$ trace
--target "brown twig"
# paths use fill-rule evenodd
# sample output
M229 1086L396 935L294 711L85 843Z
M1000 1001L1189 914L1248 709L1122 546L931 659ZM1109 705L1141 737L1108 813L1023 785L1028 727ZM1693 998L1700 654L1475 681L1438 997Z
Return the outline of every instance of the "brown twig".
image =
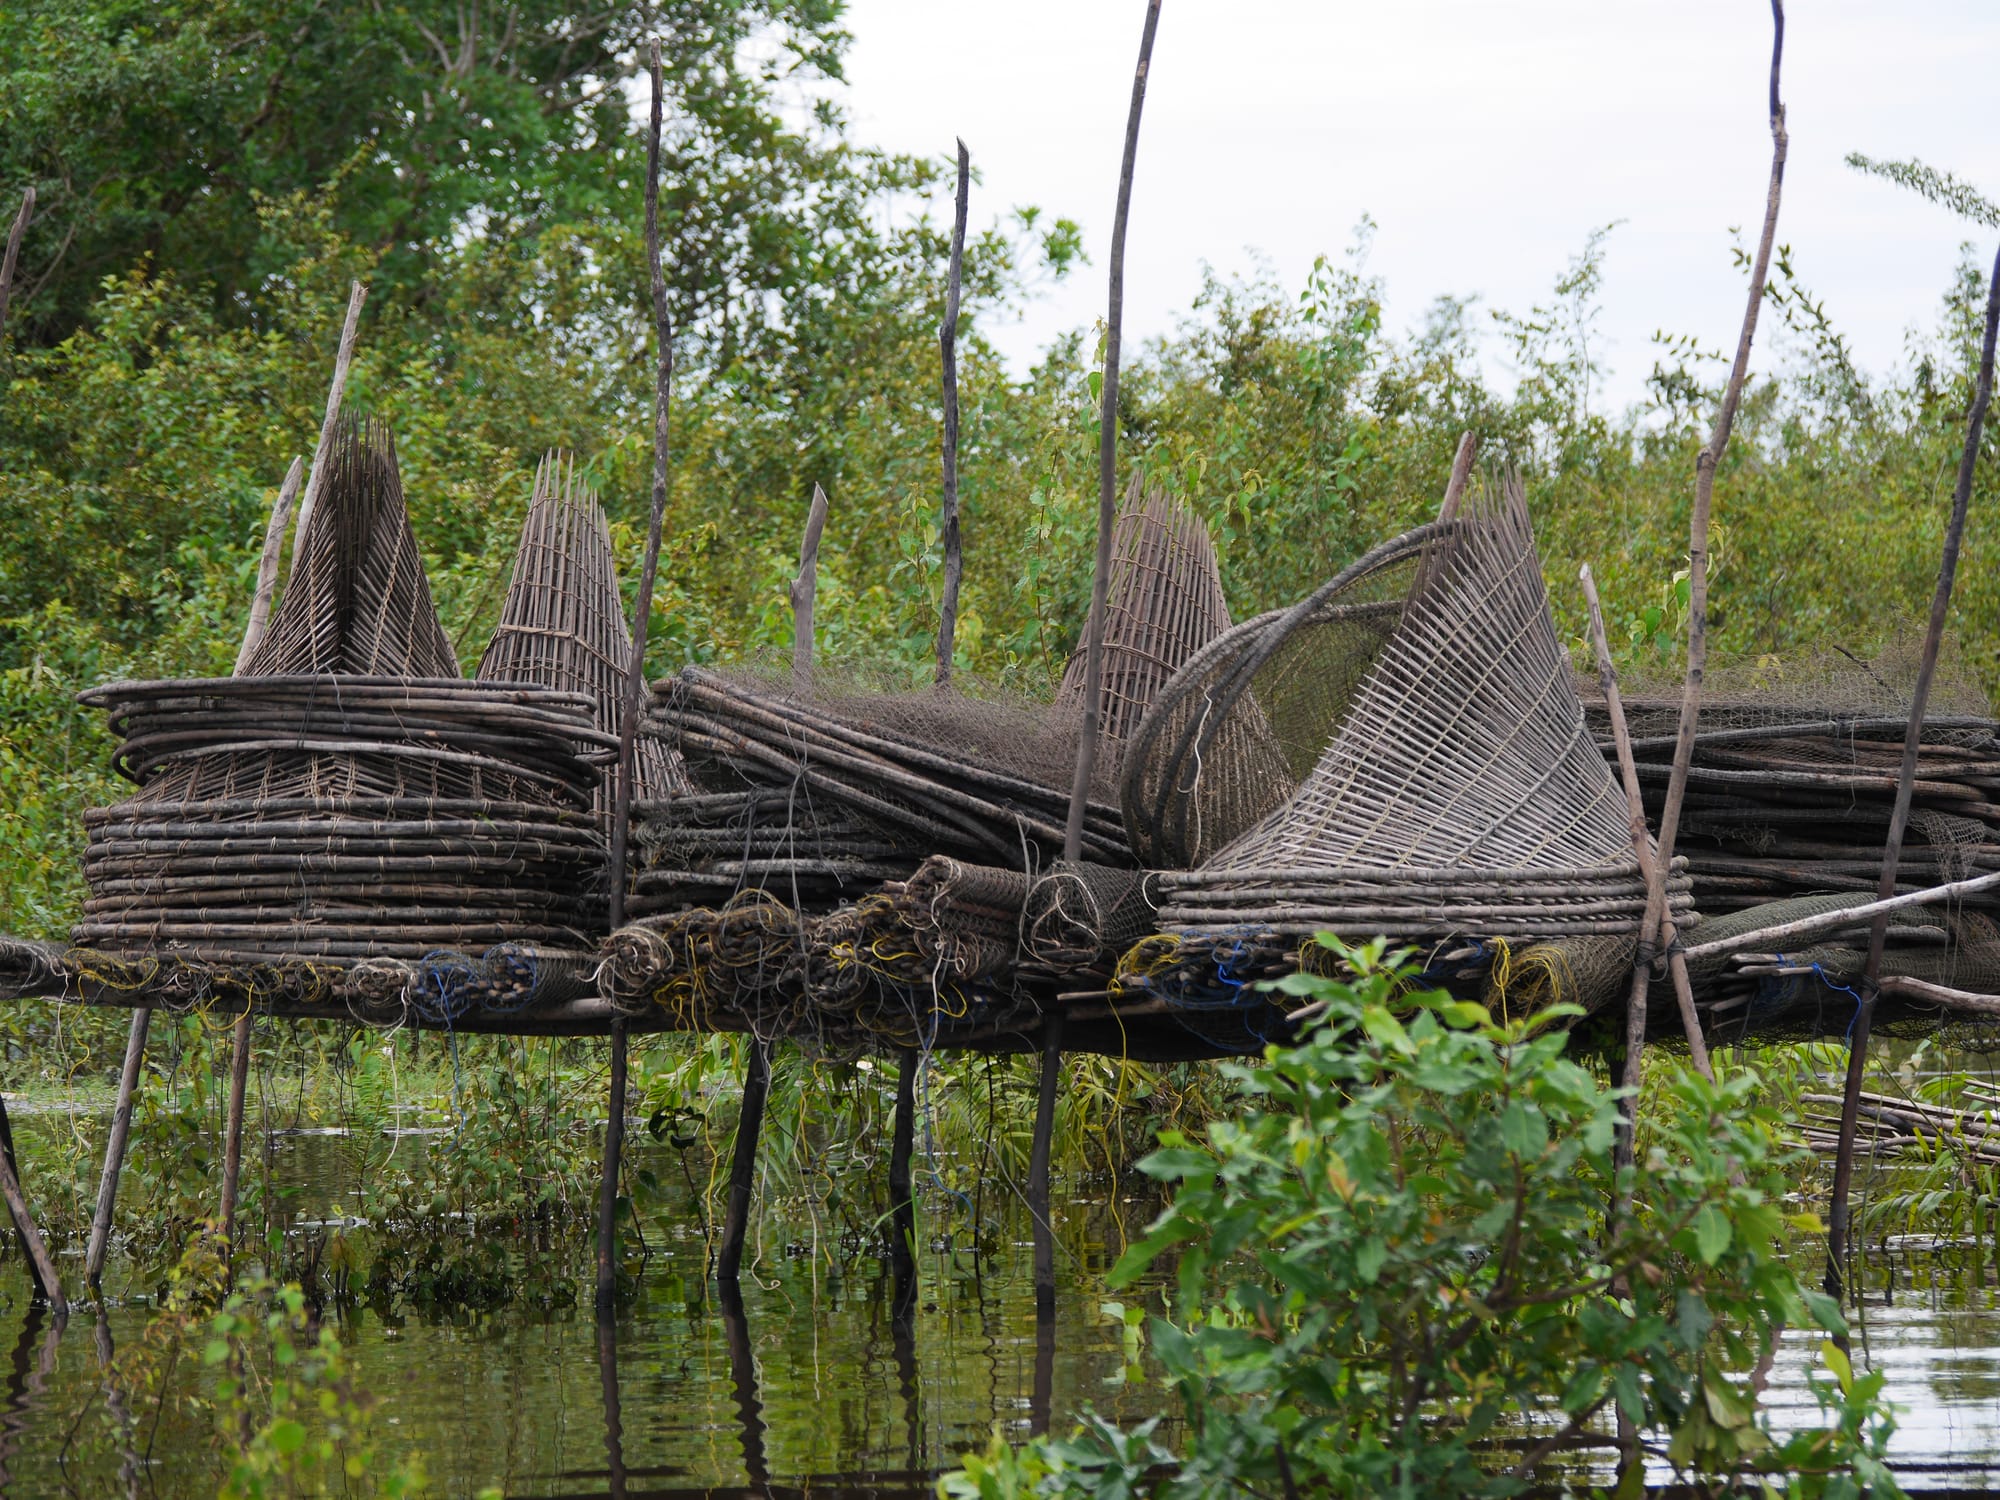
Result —
M1064 858L1073 861L1079 857L1085 808L1094 777L1098 722L1101 710L1103 640L1116 505L1117 403L1126 237L1138 137L1161 0L1148 0L1139 56L1132 89L1110 249L1109 292L1100 416L1100 487L1097 544L1094 566L1092 602L1086 625L1086 674L1075 776L1072 786Z
M937 645L936 684L948 685L952 672L959 599L963 568L958 482L959 409L956 334L960 311L963 251L969 204L969 156L962 138L957 143L956 201L945 314L940 329L943 414L943 501L941 525L944 571Z
M1996 256L1988 297L1975 396L1971 408L1918 677L1916 681L1878 891L1878 900L1893 896L1912 800L1925 714L1950 605L1985 418L1992 392L1996 337L2000 329L2000 256ZM1830 1291L1837 1295L1842 1282L1847 1235L1857 1109L1887 935L1888 912L1879 910L1872 918L1869 945L1851 1041L1829 1218L1830 1252L1826 1279Z
M344 398L344 392L355 349L360 311L368 291L360 281L351 284L350 298L337 351L334 373L327 400L320 437L299 508L292 566L296 570L307 528L325 485L333 453L335 431Z
M801 545L798 573L790 584L789 597L794 616L794 632L792 665L795 685L802 691L810 682L814 652L817 557L828 511L828 501L820 485L816 482Z
M1707 642L1708 539L1715 474L1730 438L1746 380L1750 353L1767 281L1780 205L1788 139L1779 85L1785 22L1782 0L1772 0L1773 41L1769 74L1769 119L1773 148L1765 215L1755 258L1736 353L1711 434L1697 460L1695 494L1690 518L1688 657L1675 752L1662 814L1650 909L1658 914L1642 933L1641 952L1657 926L1665 947L1672 948L1674 940L1666 936L1666 908L1661 883L1673 857L1699 720Z

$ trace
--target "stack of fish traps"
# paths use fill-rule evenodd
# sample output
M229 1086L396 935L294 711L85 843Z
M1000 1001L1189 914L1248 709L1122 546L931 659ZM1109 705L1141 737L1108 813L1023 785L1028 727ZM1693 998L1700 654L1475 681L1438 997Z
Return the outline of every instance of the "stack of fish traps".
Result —
M1556 635L1519 481L1479 489L1458 516L1373 554L1294 613L1302 626L1274 650L1246 631L1240 674L1197 661L1205 683L1228 684L1290 655L1298 664L1263 692L1239 688L1201 756L1187 756L1150 783L1128 771L1139 827L1157 838L1210 839L1208 817L1228 817L1270 795L1288 744L1302 744L1325 717L1333 719L1311 772L1288 798L1192 868L1162 873L1161 936L1129 954L1120 981L1211 1011L1218 1042L1246 1043L1234 1030L1269 1025L1268 1005L1245 991L1247 981L1294 968L1322 930L1359 940L1380 934L1430 952L1434 967L1505 973L1520 963L1557 967L1616 948L1628 957L1647 902L1621 793L1587 729L1569 658ZM1207 686L1183 698L1173 683L1156 711L1189 722ZM1677 861L1668 889L1678 921L1692 920L1690 883ZM1141 730L1140 742L1154 747L1174 737Z
M565 683L462 678L434 607L405 508L393 448L382 429L348 424L332 443L319 504L303 519L291 578L267 636L232 679L108 684L81 697L108 712L121 744L113 764L140 788L129 800L86 813L88 900L72 941L109 962L177 970L192 1003L223 989L258 998L340 999L371 1020L509 1012L578 989L603 926L605 837L592 800L616 738L594 723L600 705L590 692Z
M1703 696L1679 837L1709 936L1750 931L1872 900L1878 885L1909 718L1916 648L1903 640L1867 662L1853 657L1726 666L1715 671ZM2000 731L1978 689L1948 661L1925 717L1909 825L1898 866L1898 890L1911 891L2000 869ZM1864 923L1819 937L1797 952L1739 954L1703 974L1704 1007L1725 1032L1732 1023L1768 1037L1790 1029L1820 1035L1824 1010L1852 1012L1869 940ZM1889 927L1882 973L1983 993L2000 993L2000 894L1989 890L1947 905L1895 913ZM1647 813L1657 821L1665 796L1678 726L1679 698L1641 692L1626 703ZM1602 705L1591 705L1591 725L1606 756L1614 754Z
M656 689L650 728L682 759L695 790L635 809L635 844L643 853L632 904L639 921L614 937L605 982L622 999L648 995L683 1017L724 1016L764 1030L776 1006L802 1021L809 1012L825 1045L919 1044L945 1025L961 1036L1034 1016L1021 981L1110 971L1119 953L1152 928L1154 883L1133 865L1120 814L1109 798L1124 740L1164 681L1229 624L1213 547L1200 520L1161 491L1135 483L1115 527L1104 634L1102 792L1086 806L1081 861L1060 860L1082 699L1082 661L1072 662L1055 705L1045 711L946 691L870 694L781 679L690 669Z

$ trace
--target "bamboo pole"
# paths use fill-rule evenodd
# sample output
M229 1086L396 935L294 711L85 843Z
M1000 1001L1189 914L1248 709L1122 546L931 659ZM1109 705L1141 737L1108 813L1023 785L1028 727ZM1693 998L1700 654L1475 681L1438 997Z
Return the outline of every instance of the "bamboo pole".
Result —
M29 1266L38 1295L48 1303L59 1319L66 1315L68 1305L61 1288L60 1281L43 1237L33 1219L21 1183L20 1170L4 1099L0 1097L0 1191L15 1225L19 1242Z
M251 611L232 675L242 675L266 633L272 609L286 529L301 488L304 461L296 456L286 474L268 520Z
M1649 884L1648 912L1653 915L1641 935L1640 953L1648 970L1653 959L1646 940L1656 934L1671 953L1676 947L1662 882L1672 865L1698 725L1706 659L1708 542L1715 475L1729 441L1747 377L1748 362L1767 281L1781 199L1788 142L1780 85L1785 20L1782 0L1771 0L1773 38L1768 87L1768 115L1773 147L1766 206L1735 356L1709 439L1697 458L1695 494L1690 517L1688 659L1674 753L1660 827L1653 879ZM1683 1021L1693 1038L1700 1032L1690 999L1683 1003ZM1712 1079L1705 1055L1698 1054L1700 1071Z
M298 512L296 538L302 542L324 485L335 429L344 399L344 392L355 349L360 311L367 294L366 285L356 280L351 284L350 298L336 355L335 369L323 418L321 433ZM294 545L292 566L295 571L301 549Z
M1914 691L1878 891L1878 899L1894 896L1902 844L1910 812L1925 713L1950 606L1985 418L1992 394L1996 336L2000 329L2000 256L1996 256L1990 283L1975 395L1967 420L1967 428L1917 682ZM1830 1249L1826 1279L1830 1293L1838 1296L1844 1277L1858 1101L1866 1063L1866 1050L1880 984L1889 913L1879 910L1872 916L1869 945L1851 1041L1829 1216Z
M753 1034L748 1041L748 1058L734 1145L723 1235L718 1257L718 1282L727 1289L738 1283L755 1183L757 1149L770 1082L771 1044Z
M1104 633L1116 505L1117 401L1126 240L1137 144L1161 0L1148 0L1130 98L1111 242L1105 352L1100 413L1098 534L1093 573L1092 603L1085 626L1085 684L1076 763L1064 840L1064 859L1078 860L1094 772L1102 694ZM1060 1060L1062 1028L1061 1009L1052 1007L1045 1021L1028 1196L1034 1223L1034 1277L1038 1309L1052 1311L1054 1303L1054 1248L1049 1189L1049 1163Z
M940 329L943 414L943 500L941 528L944 568L936 660L936 685L947 686L952 675L957 617L963 566L958 487L959 410L956 335L960 312L963 251L969 200L969 158L963 139L957 141L956 197L945 314Z
M1628 814L1628 824L1635 858L1650 889L1654 887L1653 853L1615 669L1604 624L1601 603L1589 564L1584 564L1579 575L1586 602L1600 684L1611 723ZM1615 1171L1633 1165L1637 1101L1646 1031L1648 976L1653 926L1643 923L1636 939L1644 960L1636 964L1627 1006L1625 1055L1622 1083L1629 1095L1620 1104L1621 1127L1614 1158Z
M136 1083L142 1066L150 1019L150 1008L136 1008L131 1020L97 1200L85 1257L86 1284L95 1292L100 1286L123 1160L127 1149Z
M806 526L802 538L798 572L788 588L794 618L792 667L795 687L802 692L810 685L815 642L815 621L817 557L828 512L828 501L820 485L815 483Z
M667 495L671 385L673 369L672 323L661 259L658 205L663 101L663 83L658 40L650 48L649 69L651 85L645 201L645 242L657 345L651 506L646 546L634 607L632 651L618 724L619 742L611 817L609 861L609 924L612 931L623 925L636 735L641 713L645 680L645 656ZM610 1041L613 1096L607 1127L599 1202L596 1294L600 1308L609 1304L616 1284L612 1244L625 1103L622 1088L626 1076L627 1028L622 1018L612 1022Z
M2000 871L1805 917L1725 938L1720 938L1686 947L1684 957L1691 962L1738 953L1768 951L1798 939L1815 936L1907 908L1935 905L2000 887Z
M1138 137L1161 0L1148 0L1138 61L1132 88L1111 241L1108 308L1100 414L1098 533L1093 576L1092 604L1086 623L1084 704L1063 856L1072 861L1078 859L1085 811L1094 774L1097 736L1101 707L1103 641L1116 506L1117 404L1126 237Z
M1636 863L1648 891L1647 908L1637 933L1634 968L1628 993L1625 1086L1636 1092L1639 1085L1656 938L1666 946L1669 972L1693 1067L1712 1082L1713 1073L1699 1017L1696 1011L1686 957L1665 900L1671 871L1659 871L1647 827L1633 750L1593 574L1586 563L1579 573L1587 603L1600 681L1611 723ZM1621 1144L1620 1165L1631 1164L1629 1132ZM1636 1122L1627 1118L1628 1132Z
M920 1061L918 1053L906 1047L898 1052L897 1092L892 1127L892 1140L889 1167L891 1261L900 1273L914 1255L914 1205L912 1183L912 1166L914 1142L915 1080Z
M224 1176L220 1212L221 1236L224 1243L225 1265L232 1280L235 1245L235 1222L241 1161L242 1129L246 1098L252 1013L247 1007L236 1019L232 1032L231 1071L225 1130Z
M607 1314L600 1313L596 1320L597 1350L601 1397L604 1406L608 1493L613 1500L627 1500L628 1480L622 1442L622 1412L615 1323Z
M32 220L36 199L35 188L31 185L25 189L21 205L9 232L3 259L0 259L0 340L4 338L19 251L26 229Z

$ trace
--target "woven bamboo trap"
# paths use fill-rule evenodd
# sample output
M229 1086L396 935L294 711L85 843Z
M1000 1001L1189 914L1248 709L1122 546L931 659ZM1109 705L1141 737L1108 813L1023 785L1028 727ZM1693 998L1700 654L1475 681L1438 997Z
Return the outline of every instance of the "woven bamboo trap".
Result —
M257 965L311 958L345 966L402 962L404 987L436 979L437 1004L515 1003L543 977L582 963L602 927L604 839L591 802L616 737L595 726L603 705L592 693L533 683L462 680L433 606L403 502L393 450L381 429L349 424L336 435L323 495L297 544L297 562L269 634L234 679L109 684L80 695L85 704L106 709L120 742L113 765L140 788L129 800L86 812L88 901L72 936L79 946L125 955L161 952L204 963Z
M1479 490L1461 511L1404 561L1413 587L1393 629L1358 682L1313 772L1294 796L1195 870L1164 874L1163 929L1214 936L1250 930L1295 937L1325 929L1357 936L1434 937L1460 933L1518 938L1617 935L1636 930L1645 902L1621 794L1586 728L1569 658L1556 636L1519 480L1513 476ZM1686 877L1669 881L1677 910L1689 912Z
M1101 668L1099 735L1109 757L1115 755L1153 705L1166 683L1202 648L1231 626L1212 541L1202 520L1159 486L1146 487L1143 475L1135 474L1114 528L1111 567L1108 574ZM1058 716L1080 715L1086 690L1086 661L1081 649L1069 660L1056 700Z
M1377 656L1398 625L1434 528L1425 527L1376 548L1294 606L1267 613L1228 629L1193 654L1162 688L1125 749L1119 781L1123 816L1135 855L1150 869L1188 868L1202 863L1287 801L1315 767Z

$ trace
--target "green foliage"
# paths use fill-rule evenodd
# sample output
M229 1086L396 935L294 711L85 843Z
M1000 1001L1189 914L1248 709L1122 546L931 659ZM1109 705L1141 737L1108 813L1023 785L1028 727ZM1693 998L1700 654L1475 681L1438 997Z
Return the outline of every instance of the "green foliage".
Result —
M1564 1442L1619 1415L1660 1440L1677 1471L1706 1478L1764 1476L1797 1495L1897 1494L1882 1457L1891 1428L1878 1376L1854 1381L1842 1360L1826 1356L1836 1380L1814 1386L1834 1423L1779 1438L1758 1406L1761 1374L1781 1333L1843 1335L1836 1304L1802 1286L1785 1260L1783 1198L1801 1156L1786 1148L1747 1071L1714 1085L1684 1070L1663 1086L1638 1173L1615 1181L1609 1166L1620 1097L1566 1057L1560 1010L1503 1025L1479 1006L1440 994L1402 994L1409 972L1379 944L1341 952L1358 976L1350 983L1300 974L1281 985L1320 1011L1300 1043L1233 1070L1252 1110L1213 1124L1202 1141L1169 1132L1141 1169L1176 1188L1172 1204L1113 1270L1114 1287L1167 1260L1177 1271L1168 1313L1150 1324L1152 1348L1183 1406L1186 1428L1155 1494L1222 1497L1244 1488L1338 1494L1516 1494ZM1125 1495L1143 1470L1167 1461L1149 1432L1118 1436L1091 1422L1076 1437L1018 1458L990 1455L947 1483L947 1494L970 1500L1027 1483L1039 1494Z

